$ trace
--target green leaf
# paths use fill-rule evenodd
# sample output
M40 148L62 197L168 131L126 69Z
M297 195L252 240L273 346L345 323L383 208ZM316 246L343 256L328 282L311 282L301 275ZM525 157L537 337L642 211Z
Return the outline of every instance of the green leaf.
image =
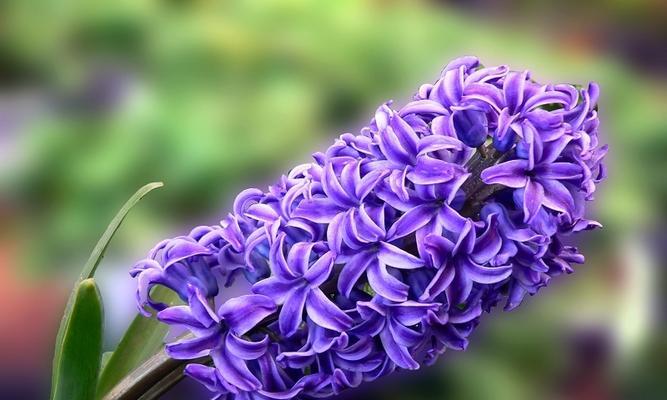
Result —
M80 288L86 280L93 277L96 269L104 255L110 241L132 207L148 193L154 189L163 186L162 182L154 182L146 185L139 189L123 206L116 215L105 231L93 250L78 279L73 290L70 294L60 325L57 336L53 361L52 382L51 399L56 398L58 385L61 379L60 375L66 337L70 332L71 321L74 308L77 303L77 298ZM94 392L96 385L96 376L95 380L91 382L91 387L86 389ZM98 365L95 367L96 375L99 368L100 361L98 357Z
M139 314L132 322L102 371L99 379L96 397L100 400L115 387L122 379L141 365L147 360L162 350L164 344L163 340L168 330L168 325L159 322L154 318L147 318ZM172 291L164 287L158 286L151 292L151 297L159 301L172 305L180 301L178 296Z
M108 362L113 354L113 352L112 351L108 351L103 353L102 354L102 355L99 369L101 374L104 369L108 363Z
M151 191L155 189L163 186L163 182L154 182L146 185L139 189L122 207L111 222L93 250L80 275L81 280L93 277L96 269L102 259L110 241L118 229L132 207Z
M103 324L102 299L93 278L81 281L74 290L69 314L63 318L61 341L54 364L51 400L88 400L93 398L100 365L102 346Z

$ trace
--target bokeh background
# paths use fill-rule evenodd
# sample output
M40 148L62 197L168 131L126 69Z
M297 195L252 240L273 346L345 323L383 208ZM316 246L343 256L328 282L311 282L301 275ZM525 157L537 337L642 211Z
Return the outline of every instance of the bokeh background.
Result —
M216 223L226 212L234 195L246 186L264 186L345 131L357 131L382 101L392 98L399 102L408 99L421 82L433 81L448 60L459 55L476 54L487 65L506 63L516 69L532 69L537 80L584 83L595 79L602 87L601 109L603 138L611 145L609 161L610 179L603 185L594 212L606 229L579 237L588 261L572 276L560 278L516 312L494 314L485 320L466 353L449 353L433 368L394 377L349 393L343 398L402 399L667 399L667 284L664 271L667 252L667 3L660 0L474 1L264 1L8 0L0 4L0 398L39 399L47 397L55 331L71 284L107 223L125 199L145 182L160 180L167 184L134 209L115 239L98 273L106 308L106 347L112 348L135 313L128 267L161 238L189 231L191 225ZM195 397L201 390L185 380L168 398Z

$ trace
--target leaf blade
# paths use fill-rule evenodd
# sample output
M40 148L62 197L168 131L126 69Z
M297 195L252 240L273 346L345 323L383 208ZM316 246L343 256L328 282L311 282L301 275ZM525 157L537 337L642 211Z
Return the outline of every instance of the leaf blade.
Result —
M81 280L93 277L95 271L103 257L106 250L111 240L116 232L131 209L146 195L153 190L163 186L163 182L153 182L143 186L132 195L121 208L112 220L94 248L81 273L80 278Z
M154 318L147 318L142 315L137 315L130 325L100 374L97 389L96 398L101 399L115 387L120 381L150 358L161 351L164 345L163 340L168 331L168 326L158 321ZM179 300L177 294L164 287L158 286L153 290L151 297L170 305L176 304Z
M83 269L69 297L61 320L56 339L52 371L52 385L51 396L52 400L54 397L59 377L59 366L62 362L63 344L70 321L78 289L84 280L92 278L111 240L132 207L151 191L155 189L163 186L163 182L153 182L143 186L130 197L115 216L103 234L98 241ZM96 386L96 382L93 383L93 391Z
M102 351L103 325L104 321L102 300L95 281L91 278L79 282L73 291L70 313L64 317L59 356L54 362L53 378L51 396L51 400L87 400L93 398L98 374Z

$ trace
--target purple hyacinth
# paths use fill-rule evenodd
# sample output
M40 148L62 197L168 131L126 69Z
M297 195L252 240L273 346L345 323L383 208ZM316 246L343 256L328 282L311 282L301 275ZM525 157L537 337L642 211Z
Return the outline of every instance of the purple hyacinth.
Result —
M464 350L483 313L503 302L507 310L517 307L527 294L533 295L554 276L573 271L572 264L585 260L575 247L564 245L564 236L601 226L585 217L586 206L606 173L602 161L608 148L598 143L597 84L580 89L564 84L538 84L525 72L512 72L506 66L483 68L475 57L464 57L448 63L436 83L421 85L413 101L396 111L390 102L380 105L372 121L357 135L345 133L324 152L314 154L314 162L296 167L265 192L248 188L237 197L232 212L217 225L196 228L188 235L164 241L130 271L138 281L137 300L143 314L155 309L161 322L186 328L189 335L165 347L173 358L190 360L210 355L210 364L188 364L185 373L203 384L219 399L262 399L323 398L401 369L415 369L435 361L446 349ZM170 306L154 301L149 293L158 284L177 292L186 305ZM220 302L219 294L242 276L250 287L248 294Z

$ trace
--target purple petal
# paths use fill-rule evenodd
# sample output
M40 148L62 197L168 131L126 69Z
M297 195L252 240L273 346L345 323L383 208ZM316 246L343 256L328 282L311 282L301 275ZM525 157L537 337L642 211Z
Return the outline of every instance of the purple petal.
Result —
M500 65L502 66L481 68L471 73L466 79L466 83L481 82L485 82L498 79L505 76L510 69L505 65Z
M321 256L317 261L313 263L304 276L304 277L312 286L316 287L321 285L327 280L328 280L331 273L336 256L332 251L328 251L328 252Z
M374 121L376 126L378 130L384 130L388 126L389 120L393 112L389 106L393 102L389 101L378 107L374 116Z
M292 213L292 217L301 218L317 223L329 223L342 209L328 198L317 198L303 199Z
M561 92L549 90L535 95L526 100L523 109L526 111L530 111L538 107L550 104L568 104L570 99L569 96Z
M547 179L577 179L582 177L582 167L576 164L565 162L555 162L548 164L542 164L537 167L535 172L540 178Z
M236 197L234 201L233 207L234 213L238 215L242 215L249 205L260 201L264 195L263 191L259 189L255 188L248 188L239 193Z
M504 308L505 311L510 311L514 309L519 306L522 302L524 298L528 293L517 281L511 281L510 286L508 297L506 304Z
M348 298L354 286L364 273L375 256L375 255L369 252L363 252L355 255L345 264L339 276L338 283L338 291Z
M235 356L243 360L253 360L257 359L265 353L268 348L269 340L268 336L264 336L262 340L255 342L240 338L232 334L228 334L225 341L225 345L230 354Z
M288 190L280 201L280 210L283 215L288 216L292 215L292 211L297 204L295 204L297 199L300 197L307 188L307 185L305 183L295 185Z
M224 347L212 352L211 356L217 369L223 378L223 379L239 389L243 391L253 391L257 390L261 387L261 383L249 370L246 364L246 362L237 357L228 354Z
M451 116L438 116L431 121L431 131L433 135L422 138L422 141L427 138L432 136L437 137L441 136L450 138L458 141L455 134L452 121ZM424 150L429 146L428 141L424 146ZM423 151L420 155L426 153L426 151Z
M142 315L148 317L152 314L145 309L146 305L152 305L154 304L150 296L151 290L156 284L164 284L163 270L155 260L146 260L140 263L143 266L149 265L145 269L141 269L137 266L131 271L131 275L137 278L137 290L136 292L137 304Z
M543 150L541 159L539 163L545 164L552 163L560 156L567 145L572 139L572 137L564 135L555 140L545 143Z
M219 231L222 238L226 241L230 243L237 252L243 251L243 242L246 240L241 230L238 222L238 218L234 214L230 214L219 223L221 227Z
M462 142L455 138L441 135L431 135L422 138L419 143L418 151L418 155L425 155L428 153L443 150L462 150L463 146Z
M164 267L165 269L171 265L189 258L196 256L209 255L212 251L195 242L182 239L175 239L169 243L168 247L165 249L164 260Z
M312 364L314 360L315 352L312 348L307 350L303 350L290 352L284 352L280 353L276 359L279 363L283 363L291 368L299 369L304 368Z
M440 208L437 217L437 221L439 225L450 231L455 232L459 231L463 229L467 221L467 219L462 216L455 210L447 204L443 204Z
M358 249L364 246L367 242L362 239L359 233L358 228L355 217L356 213L356 209L351 209L346 213L346 217L342 224L342 228L343 242L349 247L353 249Z
M341 185L349 196L352 198L356 198L356 188L360 185L361 181L360 172L361 162L356 161L354 162L348 162L343 168L341 172L341 177L340 181Z
M394 339L399 345L407 347L413 346L418 343L423 336L422 334L403 325L393 318L389 320L388 327Z
M368 213L366 210L366 205L362 204L355 214L357 217L354 222L360 238L364 241L368 243L374 242L379 240L385 236L384 229L377 224Z
M310 290L307 286L296 288L288 297L282 307L279 317L279 327L281 334L287 337L294 335L298 329L303 319L303 312L307 295Z
M528 164L528 170L533 170L536 164L542 155L542 143L538 133L533 125L528 120L524 120L517 131L524 140L518 144L517 149L519 153L522 149L526 149L526 155L521 158L527 158Z
M429 301L434 299L448 288L452 282L455 276L455 269L450 267L446 265L442 265L437 272L420 297L420 301Z
M244 215L259 221L264 222L272 222L279 218L278 213L270 206L266 204L254 204L249 206L247 210Z
M290 220L286 224L286 226L295 228L300 230L307 234L311 240L315 240L318 236L320 231L318 226L314 223L304 220L295 218Z
M386 322L386 318L375 313L371 315L362 315L363 318L361 322L352 329L351 333L359 337L368 337L370 338L376 336L385 328ZM359 304L357 308L359 309Z
M487 168L481 172L481 179L488 184L501 184L513 188L523 188L527 183L526 172L528 165L526 160L511 160Z
M356 196L359 201L361 201L377 186L378 182L384 178L389 172L385 170L374 170L369 172L361 178L361 182L356 189Z
M567 213L572 213L575 208L574 201L572 195L565 185L555 180L539 180L544 189L543 205L546 207L556 211Z
M259 295L245 295L227 300L220 308L218 313L227 323L234 332L239 335L243 335L256 326L261 321L276 311L276 306L273 300L267 296Z
M330 330L313 323L309 323L309 341L314 351L318 353L322 353L330 349L335 346L337 348L345 348L349 342L349 336L345 333L341 333Z
M528 70L521 73L512 71L506 75L503 85L503 90L505 94L506 104L509 109L514 112L518 111L523 102L526 82L528 75Z
M505 103L502 91L493 85L486 83L473 83L466 86L464 93L464 98L471 100L478 100L483 102L494 108L498 113L505 107Z
M408 295L409 286L399 280L388 272L385 265L375 258L368 267L367 274L368 280L371 287L376 293L389 300L401 302L406 300Z
M379 296L375 296L369 301L357 301L357 310L362 319L368 319L374 317L378 315L384 317L388 316L388 307L384 300Z
M462 265L465 270L464 272L472 281L484 284L494 284L500 282L509 277L512 272L512 266L510 265L491 267L482 266L469 260L462 260Z
M310 261L311 251L315 243L299 242L292 245L289 251L287 259L287 263L296 276L299 276L305 274L308 268Z
M180 306L173 306L158 312L157 317L160 322L172 325L183 325L193 328L205 329L211 326L204 326L197 318L195 318L191 312L190 307L182 305Z
M474 56L461 56L449 62L442 71L443 76L445 72L463 67L463 71L468 72L474 69L479 66L479 59Z
M471 257L476 263L484 264L493 258L500 250L502 246L502 238L501 238L497 228L497 214L492 214L489 218L485 232L477 239Z
M411 102L407 104L399 111L398 115L402 117L411 114L446 114L449 112L441 104L435 101L431 100L417 100Z
M223 338L224 338L220 331L214 329L210 334L193 339L184 340L166 345L165 350L169 357L176 359L194 359L209 354L211 350L217 348L221 343Z
M473 282L467 274L462 271L462 268L459 266L454 276L454 278L446 290L448 300L451 305L458 305L466 302L472 290Z
M534 180L530 179L528 182L524 191L523 202L524 222L530 222L537 214L545 198L544 188L541 184Z
M290 280L286 281L274 276L258 281L253 285L252 290L254 293L266 296L271 298L278 304L283 304L287 296L297 283L297 280Z
M481 303L478 303L473 306L468 306L465 310L461 311L456 310L456 312L450 312L449 318L449 322L453 324L461 324L469 322L477 318L482 314L482 310Z
M424 239L424 244L426 252L428 253L432 263L432 266L439 269L451 256L455 246L452 242L438 234L429 234Z
M512 125L519 116L516 114L511 114L507 109L503 109L498 116L496 131L495 130L494 138L500 142L505 143L508 138L507 137Z
M476 239L475 229L472 220L467 220L463 228L459 233L457 240L452 251L452 254L471 254L473 250Z
M283 252L286 234L281 232L277 239L271 246L269 256L269 261L272 272L278 277L283 280L291 280L299 277L290 267Z
M439 329L437 333L438 337L448 348L456 350L464 350L468 347L468 342L467 338L458 331L454 325L448 324L443 327Z
M458 104L463 96L464 82L464 72L467 68L462 65L460 67L448 70L443 74L442 79L445 98L448 104Z
M309 318L318 325L325 328L341 332L348 329L352 326L353 320L341 310L319 289L313 289L308 295L306 303L306 308Z
M402 201L409 201L409 193L406 184L406 178L407 172L409 167L407 166L402 170L393 170L387 178L387 182L392 192Z
M354 201L343 188L338 179L334 171L332 162L328 162L325 167L322 182L323 189L329 198L342 207L351 207L355 205Z
M407 348L398 344L395 340L390 330L385 328L380 334L380 338L384 349L391 360L398 366L405 369L414 370L419 369L419 365L411 356Z
M399 306L393 307L392 312L392 317L394 318L402 324L406 326L412 326L422 322L422 321L430 310L434 312L439 308L438 303L422 303L410 300L403 303Z
M346 219L348 211L337 215L333 218L331 222L327 227L327 240L332 250L338 253L340 253L342 247L343 237L344 222Z
M423 200L421 200L415 197L410 197L408 192L408 197L406 200L403 196L403 193L399 194L394 191L393 187L388 187L379 187L376 193L377 197L389 206L394 208L399 211L406 212L411 209L419 205L423 204ZM378 223L379 226L384 227L384 224Z
M371 354L374 349L372 338L365 338L361 338L355 343L347 347L342 351L337 352L339 357L348 361L359 361Z
M269 399L282 400L296 399L306 386L318 386L315 383L311 384L309 382L318 380L318 376L315 374L301 378L296 384L290 388L276 392L277 391L270 391L262 389L258 390L259 394Z
M394 240L408 235L421 228L431 221L438 211L437 208L430 204L422 204L407 211L391 226L387 233L388 240Z
M408 152L408 150L404 148L400 140L392 129L387 128L379 131L379 145L383 153L386 157L389 160L400 165L411 164L411 156Z
M406 150L408 154L413 155L417 153L417 148L419 139L417 135L414 131L412 127L399 116L395 115L391 120L390 127L393 131L401 144L402 148ZM440 106L441 110L443 108Z
M442 183L450 181L455 175L458 168L453 164L440 160L426 156L420 156L417 161L416 165L407 173L407 178L414 183L424 185Z
M422 267L424 263L421 259L391 244L384 242L380 242L379 245L378 257L380 262L395 268L404 269L414 269Z
M205 386L209 391L214 392L224 391L224 389L218 377L217 368L205 366L200 364L187 364L183 373Z
M211 308L207 300L202 293L201 290L192 286L189 286L190 295L188 301L192 313L202 325L209 327L215 323L219 322L219 318Z

